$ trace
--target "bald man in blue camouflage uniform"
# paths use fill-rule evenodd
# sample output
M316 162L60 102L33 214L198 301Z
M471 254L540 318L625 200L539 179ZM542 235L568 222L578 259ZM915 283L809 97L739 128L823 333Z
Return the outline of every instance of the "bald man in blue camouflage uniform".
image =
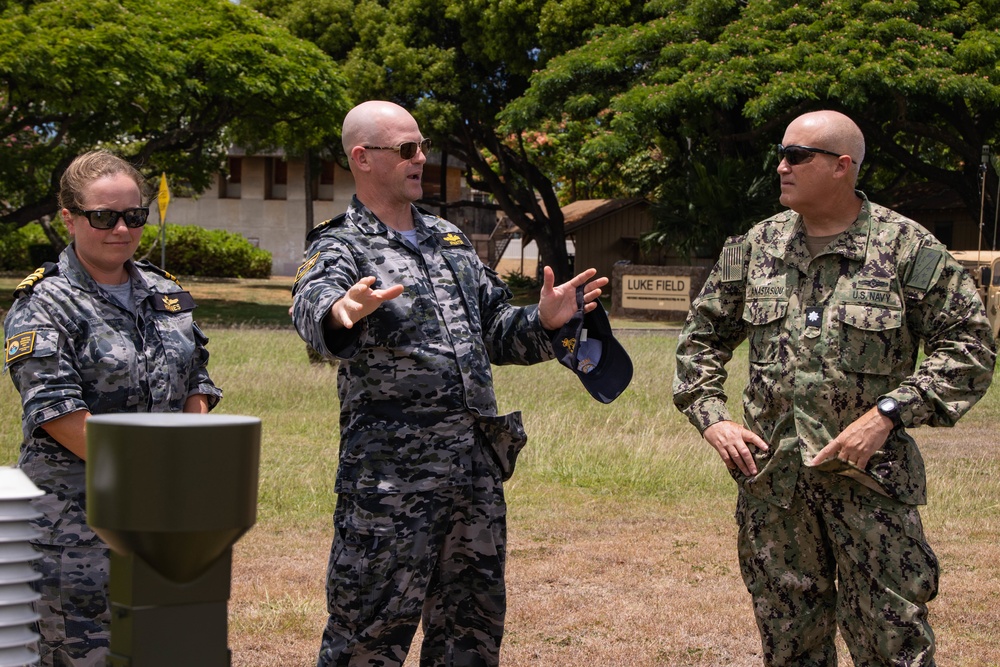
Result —
M193 320L194 300L173 278L148 263L132 261L149 210L141 208L144 183L140 174L124 161L102 150L78 156L62 176L59 196L62 216L74 241L54 263L40 268L17 287L13 304L5 319L5 368L21 396L23 411L23 441L17 465L46 495L33 502L41 515L35 522L40 534L32 541L41 556L36 566L42 574L38 603L41 665L45 667L104 667L108 653L110 617L108 602L108 547L86 523L85 420L92 414L151 412L206 412L217 404L222 394L208 375L207 339ZM87 220L92 214L98 223L112 211L110 227L99 227Z
M427 145L411 115L396 104L372 100L354 108L344 120L343 140L358 191L345 215L312 230L307 260L295 276L293 318L300 335L323 356L341 359L338 381L341 406L341 434L333 540L327 582L329 615L317 665L402 666L418 624L424 624L420 665L488 666L498 664L504 624L506 519L502 482L512 473L515 454L526 441L519 412L498 416L490 364L531 364L555 358L550 335L577 313L576 288L585 285L588 312L607 278L593 279L593 268L556 287L548 267L539 305L521 308L509 305L510 293L492 270L481 263L473 246L456 226L411 205L422 196L421 177Z
M843 114L825 111L806 114L789 124L780 149L781 202L790 209L760 223L743 236L730 240L694 304L678 343L674 401L723 459L739 486L737 509L739 558L744 580L752 596L766 666L837 666L834 638L838 624L856 665L934 666L934 636L927 618L927 603L938 591L939 562L925 539L917 507L927 501L923 458L907 429L923 425L950 427L984 395L992 379L996 345L973 281L934 237L916 223L871 202L854 188L864 153L864 139L856 125ZM724 395L725 365L743 340L749 343L749 377L744 396L744 424L732 421ZM920 343L927 356L917 366Z

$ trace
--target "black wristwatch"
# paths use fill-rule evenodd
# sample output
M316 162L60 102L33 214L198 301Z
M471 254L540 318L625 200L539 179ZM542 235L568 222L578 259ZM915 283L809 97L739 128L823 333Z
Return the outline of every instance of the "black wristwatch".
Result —
M902 426L900 410L898 402L890 396L882 396L877 399L877 408L879 413L892 421L895 428Z

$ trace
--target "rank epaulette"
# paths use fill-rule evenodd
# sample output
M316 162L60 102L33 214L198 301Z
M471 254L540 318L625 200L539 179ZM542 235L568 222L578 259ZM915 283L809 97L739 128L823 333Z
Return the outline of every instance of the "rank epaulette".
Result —
M136 262L136 266L144 270L155 273L172 281L179 286L181 285L177 277L147 260L143 260Z
M58 274L58 263L46 262L25 278L17 285L13 293L15 299L32 293L35 284L47 277Z
M307 234L307 241L312 242L324 231L329 228L341 226L346 218L346 213L343 213L335 217L321 222L311 229Z

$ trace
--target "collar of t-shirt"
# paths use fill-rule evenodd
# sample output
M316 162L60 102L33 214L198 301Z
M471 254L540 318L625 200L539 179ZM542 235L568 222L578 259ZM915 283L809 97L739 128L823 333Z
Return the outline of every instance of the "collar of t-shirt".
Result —
M824 249L840 236L843 232L826 236L815 236L805 235L805 244L811 257L815 257Z

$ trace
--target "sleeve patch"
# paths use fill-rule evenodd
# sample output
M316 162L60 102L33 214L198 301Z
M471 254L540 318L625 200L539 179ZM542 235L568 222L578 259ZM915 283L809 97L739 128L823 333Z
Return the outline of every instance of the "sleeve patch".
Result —
M5 365L9 365L14 360L31 355L35 348L36 331L23 332L7 339L5 346Z
M721 258L721 278L722 282L736 282L744 280L745 272L745 257L744 248L742 243L732 243L724 246Z
M923 247L919 250L906 283L906 287L911 287L918 290L924 291L928 290L933 281L939 266L942 260L942 252L937 249L927 247Z
M296 283L311 269L315 266L320 254L321 253L317 252L300 266L297 271L293 282Z

